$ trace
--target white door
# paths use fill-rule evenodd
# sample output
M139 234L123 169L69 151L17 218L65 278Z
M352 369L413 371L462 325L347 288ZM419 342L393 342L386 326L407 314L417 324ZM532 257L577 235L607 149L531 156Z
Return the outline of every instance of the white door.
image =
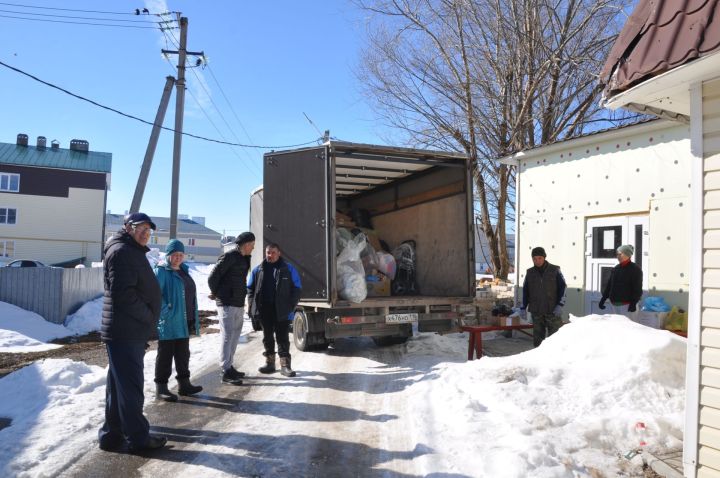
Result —
M585 310L586 314L607 312L599 309L598 304L601 298L603 289L609 279L612 269L617 265L616 248L623 244L631 244L635 250L632 260L638 264L643 270L643 289L647 287L647 276L649 255L648 246L649 231L647 214L636 216L619 216L591 219L587 219L586 236L586 267Z

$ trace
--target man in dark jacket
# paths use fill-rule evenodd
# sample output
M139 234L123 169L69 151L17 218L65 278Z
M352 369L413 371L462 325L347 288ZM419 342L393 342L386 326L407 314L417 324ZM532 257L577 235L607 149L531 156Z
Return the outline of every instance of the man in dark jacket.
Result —
M250 232L244 232L235 239L236 247L220 256L208 279L208 283L211 294L208 296L216 301L221 332L221 354L220 363L222 374L222 382L234 385L240 385L245 374L236 370L233 365L234 356L243 325L247 275L250 268L250 256L254 248L255 240L254 234Z
M531 252L534 266L527 270L523 285L523 304L521 308L521 314L524 318L528 309L532 315L534 346L539 346L544 339L557 331L563 325L561 317L566 284L559 267L547 262L545 250L541 247L534 247Z
M265 260L253 270L248 283L249 315L262 322L264 353L266 360L265 366L258 368L261 373L269 374L276 371L275 340L279 351L281 365L281 373L285 376L292 377L296 375L291 366L291 356L289 350L289 324L293 317L295 308L300 298L301 292L300 276L295 268L281 257L281 253L277 244L269 243L265 250Z
M145 255L149 250L147 244L156 226L145 213L133 213L127 220L128 230L120 231L107 242L104 252L104 294L101 333L101 339L106 345L109 364L106 389L105 421L99 432L99 447L104 450L118 449L127 440L130 451L137 451L162 448L167 439L149 434L149 423L143 414L144 394L144 366L143 359L148 340L152 337L157 326L161 305L161 292L156 278Z
M642 295L642 288L643 274L641 268L630 260L635 250L632 245L621 245L617 250L617 258L619 263L614 268L602 294L598 307L603 310L606 308L605 303L609 298L615 313L625 315L636 312L636 307Z

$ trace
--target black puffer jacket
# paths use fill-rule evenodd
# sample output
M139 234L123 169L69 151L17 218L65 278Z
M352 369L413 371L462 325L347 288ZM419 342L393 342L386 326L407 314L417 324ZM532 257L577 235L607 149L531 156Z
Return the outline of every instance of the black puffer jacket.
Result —
M243 256L237 249L221 254L208 279L208 284L211 292L216 298L216 304L219 306L227 306L244 307L247 293L246 281L248 272L250 267L250 256Z
M641 269L635 262L630 262L626 265L618 264L613 269L609 280L602 294L602 299L606 300L609 298L612 303L622 303L637 304L642 295L642 288L643 274Z
M106 342L116 340L149 340L155 333L160 312L162 299L159 285L145 254L149 249L136 242L129 233L123 232L115 235L106 243L104 258L104 294L101 333L101 339Z

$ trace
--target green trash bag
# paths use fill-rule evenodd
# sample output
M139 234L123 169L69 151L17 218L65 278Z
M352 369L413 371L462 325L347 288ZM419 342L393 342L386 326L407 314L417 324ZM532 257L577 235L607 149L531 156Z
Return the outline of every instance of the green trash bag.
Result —
M665 329L670 330L676 330L687 332L688 328L688 313L680 308L679 310L677 306L673 306L666 319Z

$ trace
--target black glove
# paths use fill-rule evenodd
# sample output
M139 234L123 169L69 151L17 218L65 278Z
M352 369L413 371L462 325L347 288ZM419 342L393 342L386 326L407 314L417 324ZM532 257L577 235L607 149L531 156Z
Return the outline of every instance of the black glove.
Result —
M636 303L630 303L628 307L628 311L631 312L635 312L636 310Z
M598 305L599 309L604 310L605 310L605 303L606 299L602 297Z

